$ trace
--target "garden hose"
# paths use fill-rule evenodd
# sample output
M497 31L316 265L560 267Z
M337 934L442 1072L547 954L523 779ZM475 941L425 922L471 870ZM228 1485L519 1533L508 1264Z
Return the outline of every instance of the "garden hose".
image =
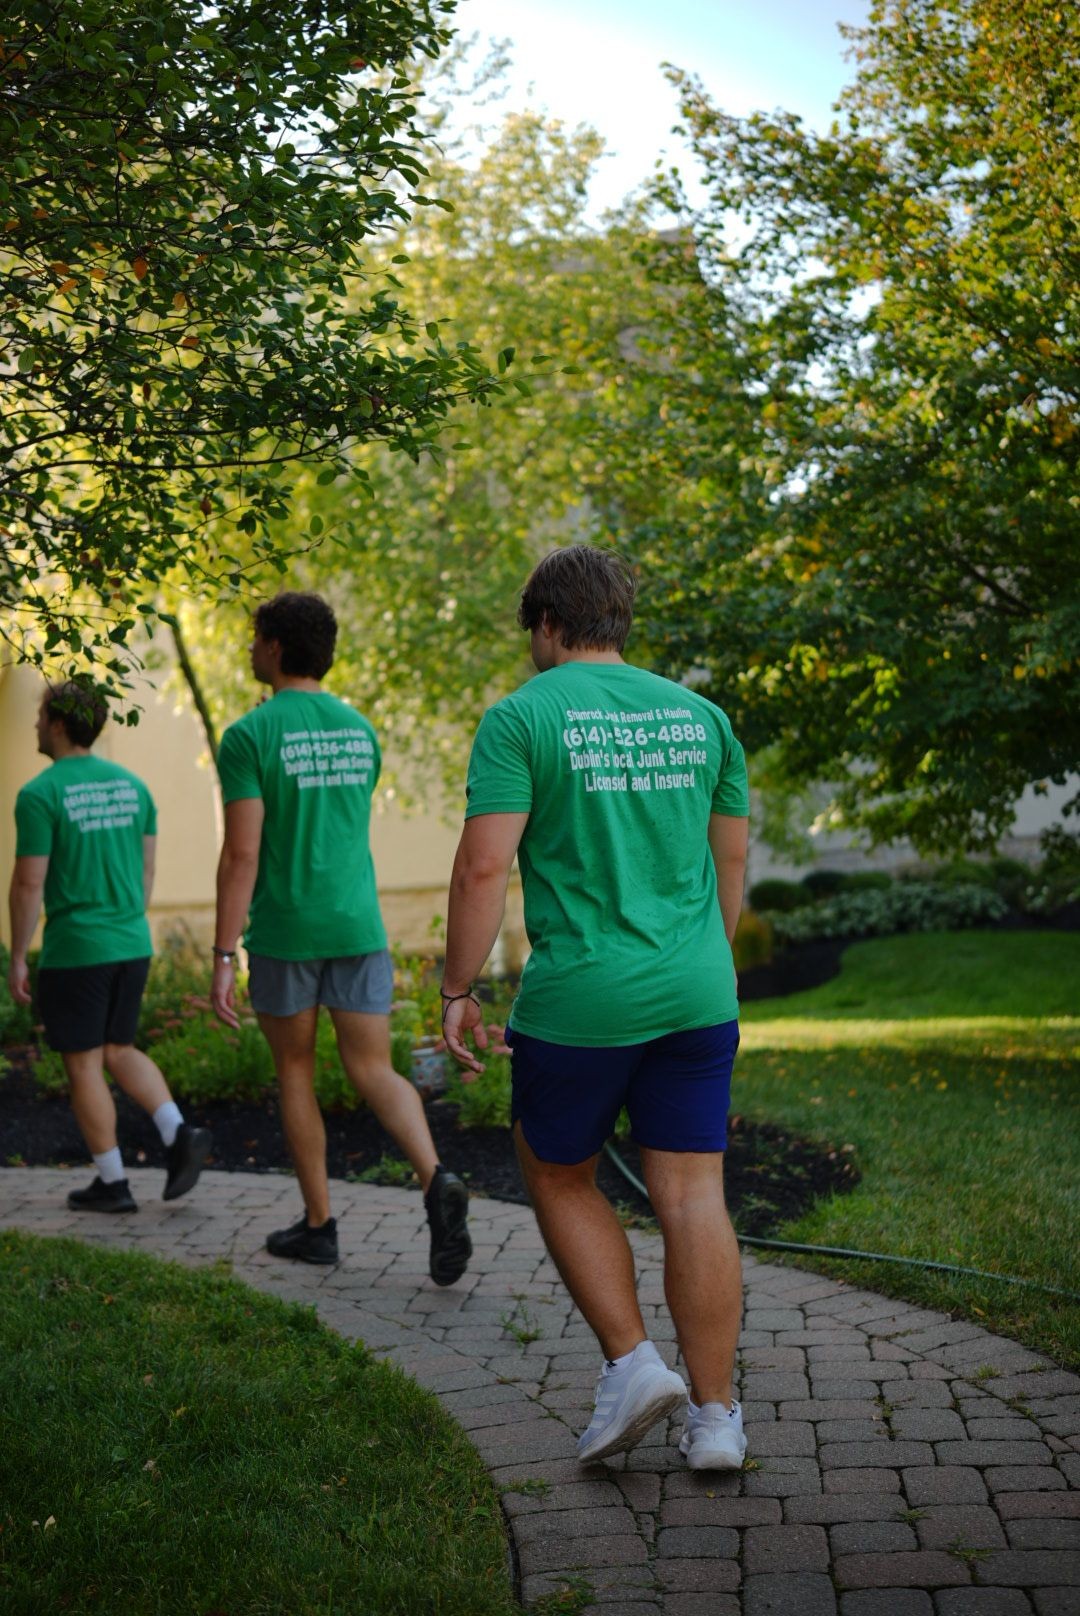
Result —
M1028 1279L948 1264L939 1261L863 1251L855 1249L820 1246L742 1235L737 1236L741 1245L771 1250L896 1264L957 1275L998 1281L1002 1283L1035 1289L1079 1303L1080 1293ZM605 1152L620 1172L651 1206L651 1201L646 1186L627 1165L609 1140L604 1147Z

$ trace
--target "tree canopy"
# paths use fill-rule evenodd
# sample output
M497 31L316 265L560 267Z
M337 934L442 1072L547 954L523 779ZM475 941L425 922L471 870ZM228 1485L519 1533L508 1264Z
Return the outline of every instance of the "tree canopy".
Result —
M691 209L677 176L661 186L657 201L677 211L683 231L653 253L653 272L673 290L668 314L653 330L649 360L629 373L611 429L620 469L605 529L641 563L647 652L663 671L692 676L729 711L766 779L789 797L818 780L835 784L830 821L862 828L876 841L908 836L923 850L991 845L1010 825L1013 804L1027 784L1064 779L1080 762L1080 576L1076 564L1080 431L1080 11L1047 0L875 0L867 29L851 32L857 71L829 134L817 135L786 114L738 119L719 110L693 76L673 70L684 123L708 190L704 207Z
M432 159L430 184L453 208L420 212L381 247L387 259L409 258L398 270L412 298L446 316L447 342L456 334L512 363L509 396L454 423L419 465L372 442L353 451L363 484L299 471L293 505L304 524L317 523L327 542L291 564L289 583L326 592L341 622L337 657L326 684L364 706L396 753L423 762L425 781L441 771L454 796L461 791L467 742L485 706L518 684L528 670L527 641L514 622L521 585L534 562L558 541L590 532L592 517L581 490L597 481L604 399L621 362L620 335L644 320L664 289L651 283L633 257L637 235L627 226L602 230L586 222L588 181L603 148L595 131L569 129L535 111L498 116L480 139L459 146L440 116L445 97L458 104L479 96L472 81L453 87L440 73L425 79L429 103L442 123L443 153ZM238 651L245 629L240 611L208 620L191 604L180 617L214 721L225 721L250 700L250 680ZM275 580L264 568L251 587L272 589Z
M0 51L0 369L3 375L0 596L8 654L68 674L92 661L98 680L123 684L139 617L154 619L157 588L168 579L207 599L228 596L252 561L280 569L317 534L287 526L292 464L317 464L323 477L364 475L350 450L373 439L416 459L458 399L484 399L500 387L466 339L451 348L403 302L392 263L371 264L372 242L426 205L424 149L415 121L413 60L446 46L450 5L438 0L274 0L209 8L194 0L24 0L6 11Z

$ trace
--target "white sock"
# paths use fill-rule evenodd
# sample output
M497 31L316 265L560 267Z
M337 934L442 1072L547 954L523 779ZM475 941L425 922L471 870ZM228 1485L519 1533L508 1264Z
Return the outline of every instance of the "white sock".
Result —
M108 1151L93 1155L93 1160L99 1176L103 1183L110 1184L122 1181L125 1177L125 1172L119 1147L114 1147Z
M629 1352L613 1359L605 1359L605 1370L609 1373L614 1373L628 1366L632 1360L639 1347L650 1344L645 1340Z
M695 1417L701 1414L701 1406L694 1403L692 1399L688 1398L688 1416ZM729 1414L733 1414L738 1407L738 1401L733 1399L730 1405L724 1404Z
M159 1107L152 1115L152 1119L166 1148L170 1148L174 1142L179 1128L183 1123L183 1116L175 1102L170 1099Z

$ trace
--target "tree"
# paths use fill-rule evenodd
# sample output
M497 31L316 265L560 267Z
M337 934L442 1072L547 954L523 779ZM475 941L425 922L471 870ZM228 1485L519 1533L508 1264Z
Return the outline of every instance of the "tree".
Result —
M501 387L466 340L450 349L430 322L424 341L387 263L371 267L372 241L428 203L409 65L415 54L435 55L449 39L444 0L278 0L211 8L193 0L25 0L6 14L0 50L0 364L3 376L0 602L17 612L1 630L11 655L66 674L92 663L98 680L123 686L141 618L153 622L165 581L207 599L236 593L251 562L281 570L318 535L288 527L290 466L313 463L324 479L364 474L350 450L374 439L414 460L430 445L455 401L486 398Z
M605 528L642 563L642 622L655 664L677 676L691 672L728 711L774 787L791 794L823 779L836 785L830 817L883 842L907 835L924 851L992 846L1011 822L1013 803L1027 784L1063 780L1080 763L1080 593L1074 552L1080 481L1080 166L1080 11L1046 0L875 0L867 29L851 32L858 72L829 134L818 137L789 115L737 119L720 112L692 76L673 70L683 118L709 191L705 207L691 211L676 176L657 195L682 227L653 253L653 273L673 291L645 363L632 372L610 429L621 467Z
M468 740L485 705L519 683L527 669L527 642L514 620L522 583L535 560L562 538L587 531L590 518L582 497L583 482L597 483L603 440L597 429L607 391L625 366L619 335L646 319L651 301L664 295L633 261L631 228L600 230L586 224L588 179L603 150L598 135L527 112L502 116L480 142L456 143L443 115L444 97L473 104L480 92L472 82L450 92L438 78L426 84L445 153L432 161L431 185L454 208L420 213L382 248L408 286L412 298L443 313L445 340L468 339L514 365L512 391L492 408L478 410L418 465L373 443L354 451L362 484L301 471L296 478L295 510L328 536L326 544L290 565L290 583L324 591L335 604L341 625L339 653L327 684L363 705L397 753L422 762L425 785L441 771L451 791L461 791ZM208 622L189 606L181 617L215 719L231 717L249 698L249 682L235 653L245 629L238 613ZM275 585L266 570L250 579L253 594Z

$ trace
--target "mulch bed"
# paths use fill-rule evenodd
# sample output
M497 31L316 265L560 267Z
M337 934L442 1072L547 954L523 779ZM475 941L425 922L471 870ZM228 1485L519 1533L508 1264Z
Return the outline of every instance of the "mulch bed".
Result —
M798 993L820 986L836 977L840 973L843 951L850 939L822 939L801 944L777 955L772 961L740 971L738 979L738 991L740 1003Z
M724 1176L728 1202L740 1234L773 1236L781 1224L801 1216L818 1197L851 1189L860 1177L850 1151L800 1139L782 1126L732 1117ZM69 1165L85 1169L89 1160L65 1095L45 1093L34 1083L31 1072L32 1048L7 1049L8 1071L0 1074L0 1114L4 1118L3 1166ZM440 1159L467 1179L473 1192L525 1205L526 1199L510 1134L502 1128L459 1128L455 1109L447 1100L426 1101L425 1109ZM215 1140L211 1166L231 1171L260 1172L291 1169L274 1097L259 1103L218 1101L184 1107L186 1120L212 1128ZM838 975L846 940L823 940L790 949L774 961L740 973L739 994L744 1001L780 996L816 987ZM401 1157L390 1139L368 1110L326 1113L328 1167L332 1178L364 1174ZM162 1149L149 1117L114 1089L124 1159L140 1164L163 1164ZM599 1159L598 1182L610 1199L631 1217L649 1217L650 1206L606 1154ZM635 1147L627 1142L615 1147L628 1168L640 1179L640 1162ZM401 1182L396 1174L383 1181Z
M732 1118L724 1171L729 1203L740 1233L770 1236L783 1221L799 1217L818 1196L851 1188L860 1177L850 1154L798 1138L782 1127ZM63 1165L86 1168L89 1160L65 1095L45 1093L32 1080L28 1050L8 1050L9 1070L0 1079L5 1164L14 1171L20 1166ZM510 1135L504 1128L460 1129L454 1107L442 1099L426 1102L427 1117L442 1161L466 1178L474 1192L522 1204L526 1201ZM186 1120L212 1128L215 1142L211 1165L220 1169L249 1172L290 1169L276 1102L270 1097L263 1104L220 1102L184 1107ZM333 1178L359 1174L398 1154L388 1136L366 1108L326 1114L329 1171ZM128 1162L163 1164L163 1152L150 1119L120 1093L116 1093L121 1144ZM648 1217L649 1206L605 1154L601 1158L598 1181L611 1200L632 1215ZM617 1148L631 1170L641 1177L637 1151L629 1144Z

